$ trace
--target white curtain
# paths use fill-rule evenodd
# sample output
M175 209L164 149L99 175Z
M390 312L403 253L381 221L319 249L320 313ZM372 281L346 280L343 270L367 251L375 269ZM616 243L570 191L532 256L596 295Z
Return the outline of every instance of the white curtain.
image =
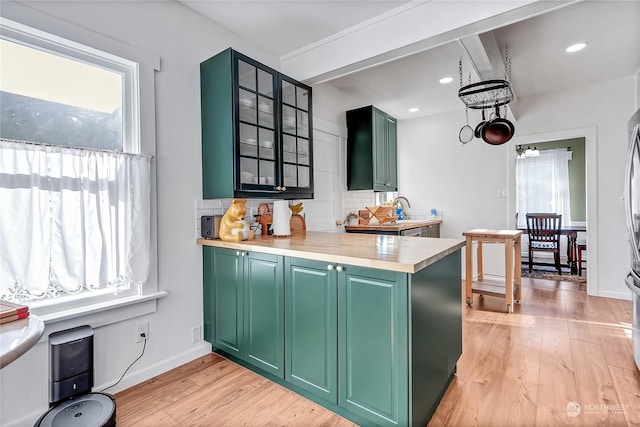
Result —
M150 254L150 156L32 144L12 141L0 141L0 298L21 301L78 293L87 290L107 289L122 290L144 282L147 278Z
M555 213L562 214L562 225L571 224L569 180L568 162L571 158L571 152L564 148L560 149L540 150L539 157L526 157L522 159L516 159L516 211L518 215L518 227L526 227L526 213Z

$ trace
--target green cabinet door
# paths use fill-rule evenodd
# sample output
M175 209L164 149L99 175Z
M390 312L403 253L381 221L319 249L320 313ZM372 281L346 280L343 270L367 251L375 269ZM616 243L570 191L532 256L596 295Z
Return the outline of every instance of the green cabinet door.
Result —
M285 258L286 323L285 358L286 373L285 380L332 403L337 404L337 276L334 265L323 262L294 258Z
M213 295L213 346L239 358L243 358L244 354L243 349L243 286L244 276L243 259L241 251L219 248L214 248L212 273L214 290Z
M245 279L244 290L244 360L280 378L284 378L284 302L283 261L282 257L274 255L257 253L249 253L244 258L244 275Z
M203 251L204 273L204 335L206 340L212 343L213 347L279 377L284 379L284 266L283 257L275 255L248 252L223 248L213 248L204 246Z
M339 405L377 425L405 426L409 424L409 392L408 341L407 274L349 266L345 266L338 276Z
M203 246L203 321L204 325L203 334L204 340L213 343L214 334L213 329L215 308L214 287L213 267L214 261L214 248L207 246Z
M398 186L397 179L397 123L396 119L388 115L385 116L386 123L387 151L386 153L387 161L387 182L385 191L396 191Z
M372 106L347 111L346 117L348 132L347 169L347 185L349 190L358 190L367 189L377 191L397 191L397 123L395 118Z
M373 125L374 129L373 138L373 157L374 161L373 178L373 189L381 191L393 191L397 190L397 126L396 119L373 107Z

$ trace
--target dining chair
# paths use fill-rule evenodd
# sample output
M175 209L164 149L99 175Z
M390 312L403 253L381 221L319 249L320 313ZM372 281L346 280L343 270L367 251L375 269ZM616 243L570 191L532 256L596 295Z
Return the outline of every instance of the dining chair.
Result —
M586 238L585 240L581 240L577 242L577 249L578 271L578 275L581 276L582 274L582 263L583 261L582 252L587 250L587 243Z
M533 252L552 252L554 256L554 263L559 275L562 274L560 262L560 232L562 215L553 213L527 213L526 218L529 243L528 253L529 259L529 272L532 273L533 261Z

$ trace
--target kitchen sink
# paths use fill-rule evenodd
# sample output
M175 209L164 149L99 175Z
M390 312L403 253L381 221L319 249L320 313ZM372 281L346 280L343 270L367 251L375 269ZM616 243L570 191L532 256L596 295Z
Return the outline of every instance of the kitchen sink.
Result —
M398 220L394 222L387 222L382 225L395 225L402 224L421 223L429 220L421 219L423 220L415 219L408 219L406 220Z

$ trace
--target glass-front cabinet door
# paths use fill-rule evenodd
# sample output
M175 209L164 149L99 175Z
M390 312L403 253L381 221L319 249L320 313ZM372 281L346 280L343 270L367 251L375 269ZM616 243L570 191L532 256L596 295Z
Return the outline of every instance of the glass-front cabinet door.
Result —
M312 165L312 137L310 88L300 83L283 77L281 84L282 114L282 169L283 177L282 181L283 191L290 192L310 191L313 186L311 169Z
M260 68L257 64L247 58L239 58L237 62L238 76L237 94L238 104L238 120L237 141L239 164L239 188L248 190L257 189L265 191L272 191L277 180L276 155L277 144L276 131L276 101L275 97L276 77L277 73Z

